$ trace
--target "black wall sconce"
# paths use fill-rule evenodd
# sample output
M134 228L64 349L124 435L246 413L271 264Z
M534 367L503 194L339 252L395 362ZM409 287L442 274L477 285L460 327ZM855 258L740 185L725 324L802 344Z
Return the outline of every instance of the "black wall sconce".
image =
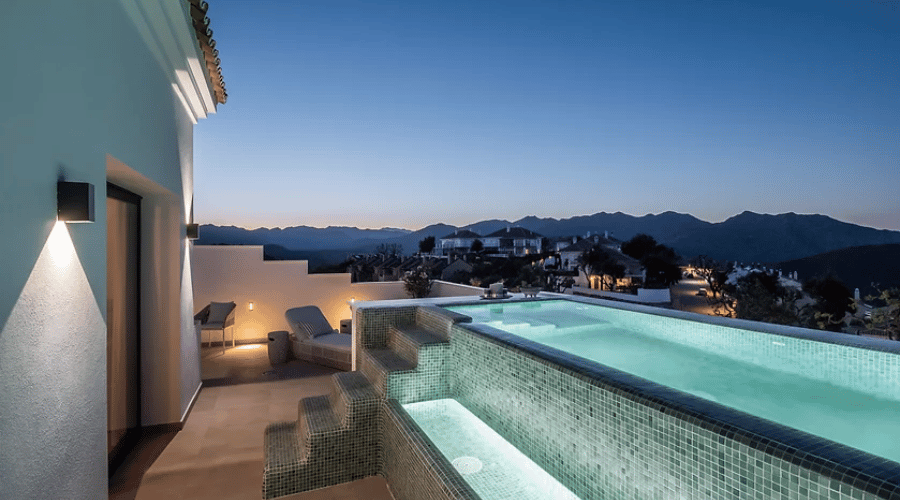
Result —
M95 211L94 188L93 184L82 182L76 182L58 181L57 189L58 191L58 220L70 223L82 223L95 221Z
M186 237L190 240L195 240L199 238L199 224L191 223L186 225Z

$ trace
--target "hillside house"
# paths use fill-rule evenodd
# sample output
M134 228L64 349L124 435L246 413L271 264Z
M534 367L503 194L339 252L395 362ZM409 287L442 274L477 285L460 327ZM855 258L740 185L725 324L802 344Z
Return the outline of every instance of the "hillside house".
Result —
M541 253L543 236L523 227L515 226L498 230L484 237L483 242L486 253L491 254L517 256Z
M439 243L438 247L441 255L460 254L470 253L473 242L481 238L481 236L471 230L461 229L439 239Z
M636 283L643 282L644 276L643 268L638 260L624 254L620 250L621 243L616 240L598 235L589 236L578 240L560 251L563 269L579 272L575 284L595 289L600 287L601 276L593 274L586 276L578 264L579 257L585 252L598 245L604 248L620 264L625 268L624 277L616 281L615 288L628 287ZM610 276L604 281L609 282Z
M585 238L573 237L569 240L567 245L558 250L561 260L561 269L576 271L578 267L578 257L584 252L591 249L594 245L599 245L606 249L621 255L621 242L615 239L597 234L592 235L589 233Z

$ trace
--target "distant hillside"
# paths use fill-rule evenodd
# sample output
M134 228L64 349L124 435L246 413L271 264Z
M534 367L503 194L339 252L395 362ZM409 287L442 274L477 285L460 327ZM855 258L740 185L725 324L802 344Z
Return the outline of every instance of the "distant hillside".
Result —
M285 248L279 245L269 244L264 244L264 260L304 260L308 261L308 268L309 272L313 272L321 266L327 266L340 263L346 260L351 255L347 251L337 250L293 250Z
M876 293L870 283L877 283L883 288L900 287L900 244L887 244L851 247L803 258L779 263L777 267L787 272L796 271L801 280L833 273L851 289L859 288L863 296Z
M513 223L522 226L548 237L575 236L584 236L589 232L594 234L606 232L620 240L627 240L640 233L649 234L661 242L670 242L687 233L703 229L712 225L691 215L668 211L657 215L650 214L638 217L619 212L613 213L600 212L592 215L580 216L560 220L548 218L527 217Z
M660 242L673 247L678 253L687 258L703 254L719 260L734 260L746 263L774 263L811 256L848 247L900 243L900 231L879 230L842 222L823 215L800 215L792 213L773 215L745 212L720 223L705 222L691 215L668 212L637 217L621 213L600 213L563 219L526 217L517 221L488 220L462 227L485 235L507 226L519 225L548 237L609 233L620 240L626 240L640 233L650 234ZM306 226L250 230L229 226L223 227L203 225L196 244L274 244L289 250L321 251L321 256L337 253L327 264L338 262L349 253L370 253L380 244L400 244L405 254L416 253L419 241L430 235L438 239L453 232L457 227L444 224L436 224L414 231L387 228L381 229L361 229L349 227L314 228Z
M802 215L791 213L773 215L744 212L717 224L713 224L683 233L673 239L661 239L665 243L672 246L684 257L705 254L713 258L746 262L772 263L806 257L853 246L900 243L900 232L875 229L842 222L823 215Z

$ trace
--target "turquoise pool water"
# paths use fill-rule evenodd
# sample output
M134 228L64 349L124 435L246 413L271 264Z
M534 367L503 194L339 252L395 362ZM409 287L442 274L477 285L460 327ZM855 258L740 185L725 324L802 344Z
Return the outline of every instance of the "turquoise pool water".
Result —
M443 399L402 405L404 410L408 413L478 495L483 499L548 500L579 500L573 493L503 438L454 399Z
M900 412L900 365L895 354L763 333L567 301L541 301L448 307L452 310L472 317L474 322L483 323L522 337L726 406L900 462L900 429L896 419Z

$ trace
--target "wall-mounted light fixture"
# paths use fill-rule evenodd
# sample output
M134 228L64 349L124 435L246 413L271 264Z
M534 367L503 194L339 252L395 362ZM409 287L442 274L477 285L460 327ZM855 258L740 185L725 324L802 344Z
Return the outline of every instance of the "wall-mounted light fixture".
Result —
M254 304L253 302L249 302L248 309L251 311L255 310L254 309Z
M77 182L59 181L57 185L58 220L70 223L76 223L95 222L95 216L94 185L84 182Z
M186 225L186 237L191 240L195 240L199 238L199 224L191 223Z

